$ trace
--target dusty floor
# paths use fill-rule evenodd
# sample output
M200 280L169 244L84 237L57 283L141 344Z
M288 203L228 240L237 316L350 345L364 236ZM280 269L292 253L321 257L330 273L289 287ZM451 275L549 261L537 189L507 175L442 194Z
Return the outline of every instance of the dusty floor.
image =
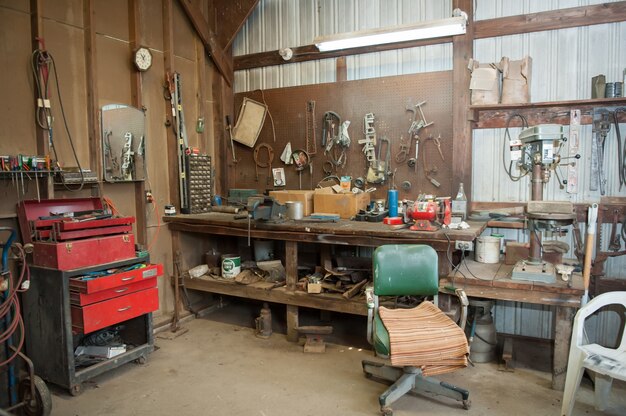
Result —
M299 415L378 415L377 397L386 387L363 376L360 361L373 355L371 351L338 344L329 344L325 354L318 355L304 354L300 346L286 341L284 334L276 333L268 340L256 339L251 328L220 321L212 316L186 323L187 333L173 340L156 338L157 349L144 366L129 364L85 384L83 395L72 397L62 390L53 387L53 415L176 415L256 415L260 416ZM480 364L440 378L471 390L472 408L466 412L455 402L435 400L418 396L404 396L393 407L395 416L410 415L559 415L562 393L550 390L550 373L520 369L513 372L499 372L497 364ZM609 410L599 414L592 406L593 398L589 382L584 380L575 409L574 415L626 415L626 397L624 383L614 386Z

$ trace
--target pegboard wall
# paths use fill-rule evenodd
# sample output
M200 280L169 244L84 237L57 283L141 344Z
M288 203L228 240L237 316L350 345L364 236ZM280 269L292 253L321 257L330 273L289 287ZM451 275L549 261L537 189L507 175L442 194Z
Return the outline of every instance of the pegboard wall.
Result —
M262 192L277 189L300 189L299 173L293 165L285 165L279 158L287 143L291 142L292 150L305 149L307 106L309 101L315 101L315 123L317 151L311 158L313 169L312 176L308 168L301 172L302 189L313 189L326 175L322 168L327 159L321 146L323 118L324 112L331 111L340 114L342 121L350 120L349 134L351 141L345 166L331 173L338 176L366 177L368 165L359 140L364 139L364 116L368 113L374 113L377 138L388 137L391 147L391 172L395 172L394 178L390 178L383 184L366 184L377 189L371 198L386 198L387 191L394 183L400 194L400 199L414 199L418 194L425 193L441 196L449 196L456 192L452 183L452 111L453 79L451 71L446 71L370 79L247 92L235 94L235 107L237 116L244 97L267 104L271 117L267 117L255 147L264 143L272 147L274 156L271 168L284 167L286 187L274 187L270 167L257 167L253 155L255 150L235 142L237 163L233 163L231 154L225 155L228 159L228 187L233 188L252 188ZM427 122L434 122L429 127L421 128L417 169L408 166L407 160L415 156L415 143L413 140L405 162L397 163L396 158L401 146L401 136L409 143L408 131L414 114L406 109L408 104L427 101L422 107ZM257 157L259 163L265 165L267 161L267 149L262 149ZM426 138L440 136L442 158L434 141ZM437 187L426 177L425 168L431 171L430 177L441 184ZM405 180L411 183L411 189L406 191L400 186ZM274 124L275 142L272 127L272 118ZM379 139L376 151L380 145Z

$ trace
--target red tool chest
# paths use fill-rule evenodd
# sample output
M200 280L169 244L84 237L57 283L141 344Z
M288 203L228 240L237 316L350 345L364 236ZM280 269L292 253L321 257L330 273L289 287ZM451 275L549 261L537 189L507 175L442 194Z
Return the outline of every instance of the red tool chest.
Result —
M104 276L92 277L88 275L71 278L69 283L72 324L73 331L84 333L89 333L126 320L154 311L158 308L157 276L162 275L162 264L148 264L131 270L124 270Z
M135 243L131 225L135 222L134 217L113 218L105 214L100 198L76 198L70 199L27 200L18 203L18 215L23 243L32 242L34 246L33 261L34 265L62 270L70 270L129 259L135 257Z

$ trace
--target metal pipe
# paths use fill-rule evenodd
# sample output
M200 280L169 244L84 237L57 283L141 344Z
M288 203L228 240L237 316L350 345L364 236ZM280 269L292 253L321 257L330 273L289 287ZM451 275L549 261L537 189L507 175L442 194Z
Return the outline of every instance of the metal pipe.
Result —
M535 228L534 220L529 220L530 240L530 245L528 262L536 264L541 263L542 258L541 241L541 233ZM543 180L542 163L534 163L532 168L531 191L531 200L535 201L539 201L543 200Z

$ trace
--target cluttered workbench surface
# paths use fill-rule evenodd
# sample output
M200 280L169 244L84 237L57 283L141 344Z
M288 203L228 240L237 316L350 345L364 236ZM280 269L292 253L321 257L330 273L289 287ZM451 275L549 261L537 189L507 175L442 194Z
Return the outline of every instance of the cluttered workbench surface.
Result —
M511 276L514 265L509 265L502 263L487 264L465 259L446 277L440 279L440 291L446 292L455 287L464 289L468 296L527 303L571 307L579 307L584 290L582 275L576 272L572 274L569 281L564 281L559 278L553 283L548 283L518 280L513 280Z
M168 223L171 229L193 232L246 237L250 234L252 238L276 238L276 233L280 233L280 239L288 241L325 243L330 244L347 244L363 246L376 246L389 243L427 243L431 245L437 250L447 250L450 242L454 250L454 240L471 241L481 234L487 225L487 221L468 221L468 229L441 229L437 231L414 231L404 227L391 226L380 223L361 222L346 220L331 221L301 220L286 220L279 222L248 221L247 219L235 219L233 214L219 213L206 213L202 214L178 215L164 217L164 222Z

